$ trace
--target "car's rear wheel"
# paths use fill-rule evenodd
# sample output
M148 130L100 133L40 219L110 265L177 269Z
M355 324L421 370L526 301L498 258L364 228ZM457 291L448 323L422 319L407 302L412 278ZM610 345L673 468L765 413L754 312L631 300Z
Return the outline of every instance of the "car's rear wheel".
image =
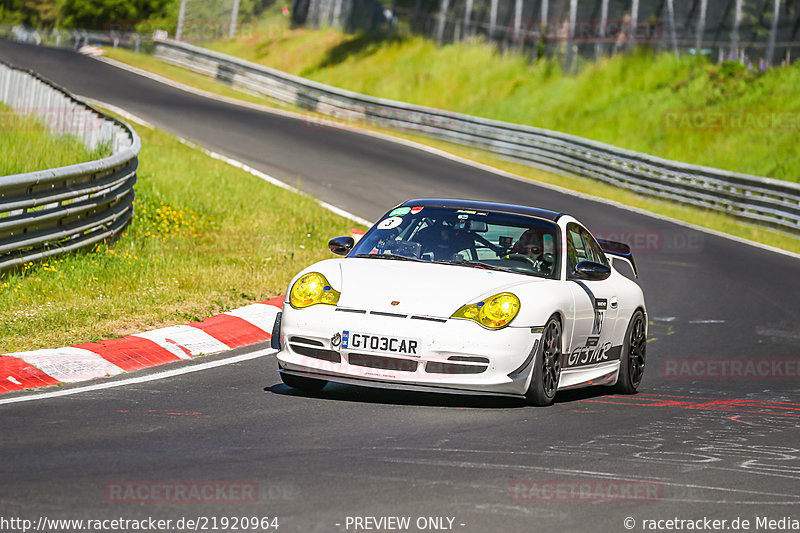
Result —
M282 371L280 374L283 383L290 387L306 392L319 392L327 383L327 381L288 374Z
M636 392L642 380L646 362L646 328L644 315L641 310L637 310L632 317L627 329L620 360L620 369L616 389L619 393L632 394Z
M538 406L546 406L553 403L557 390L562 368L562 334L561 325L557 317L552 317L544 328L539 348L535 357L531 380L526 396L531 403Z

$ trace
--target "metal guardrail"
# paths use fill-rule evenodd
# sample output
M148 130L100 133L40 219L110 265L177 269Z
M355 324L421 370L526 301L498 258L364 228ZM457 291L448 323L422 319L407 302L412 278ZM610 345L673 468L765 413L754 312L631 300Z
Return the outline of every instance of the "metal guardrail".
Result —
M138 33L112 30L106 31L93 31L81 29L60 30L56 29L45 30L32 28L21 25L0 24L0 37L18 42L37 45L44 45L57 47L79 49L84 46L97 45L127 48L139 52L142 42L142 38Z
M739 218L793 232L800 232L800 184L673 161L558 132L477 117L363 95L315 82L230 56L181 42L165 40L156 42L154 55L163 61L213 77L229 85L328 116L353 121L362 121L423 134L455 143L483 148L499 156L552 172L589 177L643 194L722 212Z
M77 136L91 150L102 144L109 144L113 155L100 160L51 169L0 177L0 270L20 265L27 262L82 248L119 234L132 217L138 155L141 145L139 137L129 125L96 110L55 85L31 72L0 62L0 102L12 108L16 113L36 115L52 132Z

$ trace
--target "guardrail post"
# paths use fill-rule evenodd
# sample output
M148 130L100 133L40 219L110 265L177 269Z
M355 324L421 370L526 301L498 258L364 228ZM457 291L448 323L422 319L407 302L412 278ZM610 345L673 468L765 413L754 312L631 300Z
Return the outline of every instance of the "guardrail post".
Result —
M8 70L5 66L0 64L0 77L3 77L2 94L3 102L7 102L9 99L10 81L10 77L8 74Z
M182 36L182 31L184 23L186 3L186 0L181 0L180 4L179 11L178 19L176 29L175 39L180 41Z
M743 0L735 0L735 9L733 27L731 34L731 39L729 56L734 57L738 56L738 45L740 24L742 17L742 10Z
M708 0L701 0L700 7L700 12L698 24L696 32L695 47L695 51L697 55L700 55L702 46L703 39L705 31L706 19Z
M772 15L771 28L765 62L769 66L773 66L774 53L778 22L780 11L780 0L773 0L773 11Z
M465 12L464 17L464 33L466 37L470 36L472 32L470 30L471 18L473 7L473 0L466 0Z
M667 0L668 21L670 32L671 46L674 54L679 56L679 52L677 42L675 23L674 8L674 0Z
M437 43L442 46L444 39L444 33L447 13L449 8L449 0L440 0L440 12L437 30Z
M572 48L576 46L574 45L577 11L577 0L570 0L568 30L567 47L564 68L566 72L570 72L577 66L576 57L576 51Z
M490 11L490 22L489 24L488 37L491 41L494 37L496 29L497 18L498 0L491 0Z
M239 0L234 0L233 5L230 24L229 34L229 38L232 39L235 37L238 19L239 5Z
M343 0L335 0L332 18L333 18L334 24L337 28L344 30L345 26L342 16ZM396 15L396 5L394 5L392 12L394 18Z
M549 10L549 0L542 0L540 11L541 24L545 25L548 24Z
M595 61L605 54L605 45L604 41L606 36L606 27L608 23L608 6L609 0L602 0L601 5L601 12L599 30L599 41L595 45Z

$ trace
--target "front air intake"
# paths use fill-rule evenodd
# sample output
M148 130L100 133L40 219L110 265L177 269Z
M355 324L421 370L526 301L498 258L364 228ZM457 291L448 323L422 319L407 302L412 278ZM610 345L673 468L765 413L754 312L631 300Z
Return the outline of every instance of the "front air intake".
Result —
M411 372L416 372L418 365L418 361L378 356L359 354L350 354L348 358L350 365L394 371Z

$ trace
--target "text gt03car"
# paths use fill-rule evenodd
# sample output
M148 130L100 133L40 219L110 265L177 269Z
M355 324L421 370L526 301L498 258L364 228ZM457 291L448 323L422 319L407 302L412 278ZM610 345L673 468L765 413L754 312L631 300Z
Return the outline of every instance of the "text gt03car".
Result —
M645 367L647 323L644 298L640 286L617 270L611 259L621 259L637 273L628 245L597 240L573 216L531 207L460 200L425 199L408 201L391 210L357 242L348 236L331 240L330 251L345 257L321 261L301 271L291 282L273 333L280 374L287 386L316 391L329 381L367 386L448 393L524 396L537 405L551 404L557 391L592 385L615 385L620 392L633 393L639 387Z

